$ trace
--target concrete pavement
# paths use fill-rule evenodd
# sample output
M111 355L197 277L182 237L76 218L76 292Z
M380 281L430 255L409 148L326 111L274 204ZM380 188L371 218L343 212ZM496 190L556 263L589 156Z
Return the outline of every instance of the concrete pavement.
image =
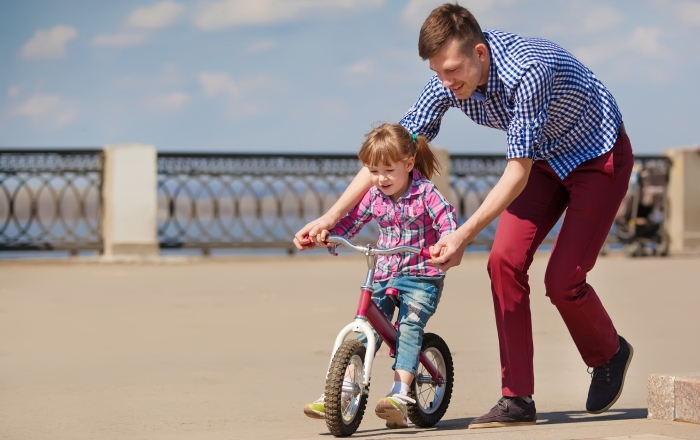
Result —
M320 394L335 333L354 316L358 289L364 278L364 260L348 255L333 258L319 251L313 255L290 257L208 259L176 264L81 264L0 262L0 438L14 439L296 439L329 438L324 422L304 418L301 408ZM531 273L538 425L532 427L467 431L468 421L492 407L501 394L498 351L485 254L467 255L461 266L450 271L440 305L427 330L440 334L450 346L455 360L455 389L450 407L443 421L431 430L388 431L373 413L373 403L389 390L392 378L387 350L383 347L374 366L369 409L355 438L386 438L591 439L595 438L700 439L700 425L646 420L646 380L650 373L699 372L700 354L697 342L700 331L700 257L628 259L614 254L601 258L589 278L620 331L636 349L623 395L609 413L593 417L583 411L590 378L561 319L544 294L542 279L548 253L537 254Z

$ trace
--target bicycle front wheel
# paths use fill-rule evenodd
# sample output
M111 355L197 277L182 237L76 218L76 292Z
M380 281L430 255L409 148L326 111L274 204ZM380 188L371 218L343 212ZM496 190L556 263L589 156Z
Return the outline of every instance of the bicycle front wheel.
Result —
M361 385L363 381L364 367L364 361L366 350L365 346L357 340L347 340L342 344L334 355L326 382L325 395L325 418L328 429L335 437L343 437L352 435L359 428L367 403L367 394L363 393Z

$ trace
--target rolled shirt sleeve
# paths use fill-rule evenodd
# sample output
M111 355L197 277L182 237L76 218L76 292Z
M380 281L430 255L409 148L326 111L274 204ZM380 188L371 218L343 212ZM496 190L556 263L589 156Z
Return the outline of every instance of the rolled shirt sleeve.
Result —
M431 191L426 194L425 201L428 209L428 213L433 222L433 228L438 232L439 238L441 238L455 231L457 228L456 214L455 209L437 189L433 184Z
M552 93L554 74L552 69L542 64L533 64L526 69L513 94L514 107L513 116L507 130L508 147L507 158L535 158L543 132L543 128L548 119L548 108Z

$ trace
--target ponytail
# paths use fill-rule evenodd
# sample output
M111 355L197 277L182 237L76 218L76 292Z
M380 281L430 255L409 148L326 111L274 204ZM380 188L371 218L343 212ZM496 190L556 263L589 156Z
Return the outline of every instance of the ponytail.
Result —
M416 160L414 166L424 177L429 180L440 171L440 164L425 137L417 134L412 134L404 127L399 124L384 123L375 128L370 132L366 134L366 138L358 154L360 161L366 166L386 165L412 157Z
M421 135L416 135L415 138L416 147L415 160L415 167L423 176L429 180L431 180L434 175L440 173L440 164L438 160L425 137Z

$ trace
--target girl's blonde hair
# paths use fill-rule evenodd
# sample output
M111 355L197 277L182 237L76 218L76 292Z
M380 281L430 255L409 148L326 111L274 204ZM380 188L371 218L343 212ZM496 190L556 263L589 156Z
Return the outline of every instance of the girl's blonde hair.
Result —
M424 136L420 135L413 136L408 130L399 124L384 123L377 127L367 134L358 155L361 162L366 166L389 165L413 157L415 158L415 168L425 177L430 180L435 174L439 173L440 165L427 140Z

